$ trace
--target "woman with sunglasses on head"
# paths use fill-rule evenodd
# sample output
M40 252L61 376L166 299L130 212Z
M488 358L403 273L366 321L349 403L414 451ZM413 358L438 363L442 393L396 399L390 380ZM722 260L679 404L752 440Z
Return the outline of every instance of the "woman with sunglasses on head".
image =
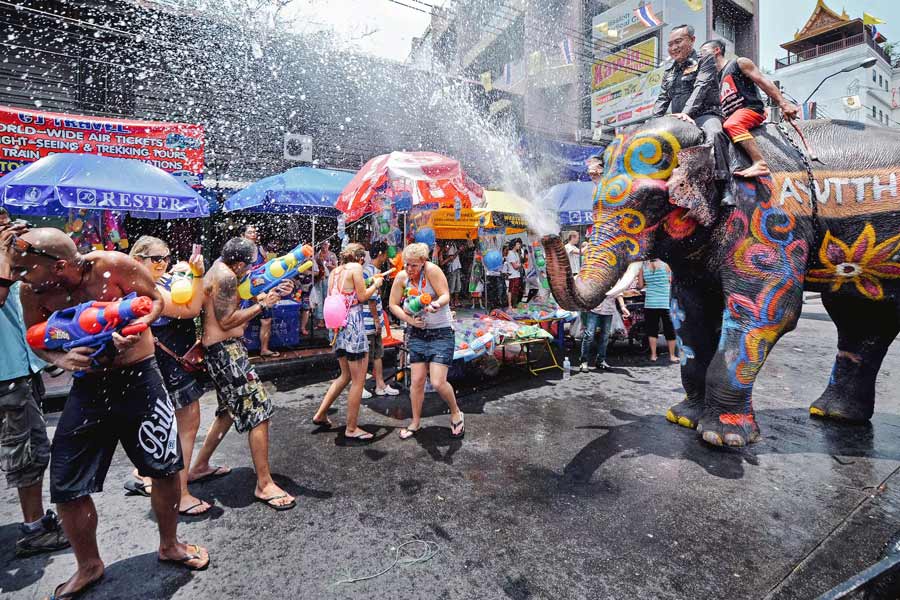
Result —
M194 318L200 314L205 296L203 282L205 268L202 255L194 254L188 263L180 262L169 271L172 256L164 240L149 236L141 236L132 248L130 255L150 271L164 302L163 314L151 326L156 342L156 359L163 376L165 385L174 405L179 438L185 467L179 474L181 481L181 498L179 504L179 513L184 516L195 516L203 514L209 510L210 504L191 495L188 489L188 476L193 448L200 422L200 409L198 401L204 390L192 374L183 367L179 359L193 347L197 339ZM186 303L179 304L173 301L171 288L176 277L192 275L190 300ZM149 496L151 481L148 477L140 481L128 482L125 487L130 491ZM225 467L218 467L207 475L226 475L231 470Z
M400 431L400 437L405 440L414 436L421 427L421 418L426 376L430 378L433 387L447 404L450 410L451 438L462 438L465 432L464 417L457 404L453 388L447 380L447 373L452 362L455 346L455 336L452 325L452 315L449 307L450 297L448 281L439 266L429 262L429 247L422 243L414 243L406 247L403 252L404 269L396 275L390 294L390 309L392 314L409 325L407 332L409 359L411 366L411 382L410 395L412 411L412 419L409 425ZM426 305L418 312L407 311L403 301L405 297L414 296L423 297L426 293L432 298L432 302Z
M334 343L335 353L338 359L341 372L339 377L333 381L313 419L314 424L321 427L333 427L327 415L329 408L346 387L350 383L345 434L346 439L357 441L368 441L373 439L374 435L358 427L357 420L368 367L368 339L364 322L364 305L380 290L383 280L379 273L375 275L372 285L366 287L361 261L365 256L366 250L361 244L352 243L340 252L342 264L331 272L328 282L329 296L341 295L347 308L346 324L338 330Z

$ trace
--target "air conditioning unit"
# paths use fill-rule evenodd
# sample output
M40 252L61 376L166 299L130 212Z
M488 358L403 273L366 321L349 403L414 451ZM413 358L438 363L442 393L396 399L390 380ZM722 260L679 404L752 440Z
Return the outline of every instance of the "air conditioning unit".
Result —
M312 162L313 158L313 141L311 136L291 133L284 134L283 155L283 159L288 160L307 162Z

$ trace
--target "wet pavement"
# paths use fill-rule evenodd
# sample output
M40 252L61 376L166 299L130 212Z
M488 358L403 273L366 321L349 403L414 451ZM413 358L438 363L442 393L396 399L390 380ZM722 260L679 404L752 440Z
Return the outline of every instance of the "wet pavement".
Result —
M408 412L406 398L373 398L361 412L361 422L378 436L369 446L348 446L336 432L317 431L309 421L328 383L322 374L279 379L269 384L279 408L271 426L271 464L277 480L298 498L298 509L280 514L252 501L254 480L245 437L230 432L215 459L236 469L231 476L192 487L195 494L216 504L209 517L182 520L181 539L206 545L213 555L210 570L193 574L155 562L155 527L146 497L124 497L122 488L131 468L121 450L114 460L104 493L96 496L100 516L99 539L107 566L105 581L88 598L510 598L694 598L707 597L791 599L813 598L878 559L882 545L900 526L897 470L900 466L900 344L891 349L878 382L879 399L872 426L836 426L809 420L806 408L825 387L837 336L818 301L808 304L798 329L781 341L762 372L755 390L756 409L765 439L744 451L714 449L701 443L694 432L666 423L663 414L681 395L678 367L613 352L611 373L576 374L562 382L558 371L545 379L507 370L476 392L470 380L460 402L468 414L466 440L452 441L442 403L432 394L426 401L426 425L416 438L403 443L395 432ZM20 516L14 494L7 490L0 505L0 597L41 598L72 573L74 562L70 552L18 560L11 555ZM338 580L375 574L391 564L396 547L411 539L435 542L438 553L431 561L396 568L378 577L348 585ZM215 398L209 393L203 399L203 432L212 418ZM342 422L343 402L332 419Z

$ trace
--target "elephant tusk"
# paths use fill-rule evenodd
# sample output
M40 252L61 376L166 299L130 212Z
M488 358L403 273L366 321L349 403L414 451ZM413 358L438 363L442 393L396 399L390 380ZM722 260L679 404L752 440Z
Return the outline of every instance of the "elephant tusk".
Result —
M640 271L642 265L642 261L637 261L629 264L627 270L619 280L606 294L607 297L615 297L622 294L632 283L635 279Z

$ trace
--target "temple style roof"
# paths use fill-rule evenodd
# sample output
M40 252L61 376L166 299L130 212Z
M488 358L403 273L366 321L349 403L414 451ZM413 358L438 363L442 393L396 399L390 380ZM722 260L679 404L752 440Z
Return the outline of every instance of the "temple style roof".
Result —
M839 14L827 6L823 0L818 0L813 12L803 27L795 33L794 39L781 45L781 47L789 52L799 52L808 48L832 42L855 35L863 34L864 28L863 20L859 18L851 19L844 10Z

